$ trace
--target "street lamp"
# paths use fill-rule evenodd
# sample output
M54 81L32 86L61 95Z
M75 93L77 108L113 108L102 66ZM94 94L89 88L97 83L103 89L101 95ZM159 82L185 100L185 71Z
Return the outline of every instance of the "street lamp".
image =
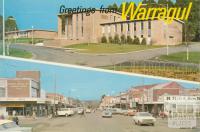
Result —
M188 62L189 59L189 46L187 42L186 28L186 23L184 23L185 32L184 30L185 37L186 51L186 58Z

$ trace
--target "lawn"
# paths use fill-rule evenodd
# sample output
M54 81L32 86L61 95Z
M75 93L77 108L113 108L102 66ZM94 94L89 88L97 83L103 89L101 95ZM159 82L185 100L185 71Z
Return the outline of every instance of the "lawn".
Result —
M76 50L78 51L76 52L87 53L124 53L134 51L144 50L148 49L159 48L163 46L153 46L141 45L137 45L131 44L133 45L127 44L121 44L123 45L117 44L105 44L101 43L97 44L89 44L83 43L85 44L77 44L66 46L64 47L67 48L72 48Z
M161 60L170 61L183 62L196 63L200 63L200 52L189 52L189 60L187 60L187 56L186 52L181 52L177 53L171 54L167 56L168 55L163 55L158 58Z
M32 58L32 53L28 52L24 50L21 50L12 48L11 47L9 56L17 57L24 58ZM0 49L1 52L0 53L2 56L2 49Z

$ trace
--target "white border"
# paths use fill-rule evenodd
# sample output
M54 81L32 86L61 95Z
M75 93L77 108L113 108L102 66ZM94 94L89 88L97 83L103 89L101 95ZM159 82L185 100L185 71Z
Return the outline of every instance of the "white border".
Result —
M70 64L65 64L53 62L37 60L33 60L21 58L13 57L4 56L0 55L0 59L4 59L15 60L19 61L30 62L44 64L52 65L56 66L67 67L79 69L81 69L95 71L110 73L117 74L132 76L136 76L141 77L157 79L171 81L181 82L184 83L188 83L200 85L200 82L191 81L178 79L169 78L156 76L140 74L134 73L130 73L121 71L105 70L107 69L94 68L85 66L81 66Z

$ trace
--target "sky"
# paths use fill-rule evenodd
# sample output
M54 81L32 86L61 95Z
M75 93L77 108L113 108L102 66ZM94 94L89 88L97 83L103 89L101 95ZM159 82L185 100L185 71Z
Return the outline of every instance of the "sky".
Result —
M56 90L57 92L66 96L77 98L83 100L99 100L102 95L116 95L122 92L127 90L131 87L146 84L154 84L159 83L170 82L170 80L164 80L152 78L143 77L134 75L128 75L113 73L99 71L93 70L88 70L80 68L76 68L69 66L62 66L39 63L24 61L0 58L0 78L14 78L16 75L16 71L21 70L35 70L41 72L41 88L48 92L54 92L55 81L56 83ZM186 88L196 88L200 85L189 83L184 83L180 82L180 84Z
M29 29L33 26L36 29L44 29L57 31L57 14L59 13L59 9L60 5L64 5L67 7L74 7L81 6L85 8L87 7L100 8L101 5L104 5L106 7L110 4L116 3L119 5L121 4L123 0L5 0L5 15L6 17L10 16L14 16L16 19L18 26L20 30ZM138 3L139 0L132 0L133 2ZM3 0L0 0L1 4ZM126 1L131 1L129 0L128 0Z

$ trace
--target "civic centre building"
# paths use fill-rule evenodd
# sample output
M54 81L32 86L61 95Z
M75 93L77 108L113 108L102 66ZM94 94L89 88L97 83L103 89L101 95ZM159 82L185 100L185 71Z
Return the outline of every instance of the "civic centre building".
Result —
M97 43L101 41L102 36L109 37L109 36L114 37L117 33L120 39L121 35L129 36L133 39L137 36L141 42L144 37L147 41L147 44L160 45L166 45L167 43L170 45L176 45L182 43L183 22L178 20L174 20L171 24L165 24L165 22L161 20L156 19L152 20L151 19L147 20L139 20L129 21L131 20L122 21L120 13L104 13L99 10L94 11L96 12L89 14L91 15L86 15L86 13L70 13L72 14L63 13L58 15L58 38L63 45L81 43Z

